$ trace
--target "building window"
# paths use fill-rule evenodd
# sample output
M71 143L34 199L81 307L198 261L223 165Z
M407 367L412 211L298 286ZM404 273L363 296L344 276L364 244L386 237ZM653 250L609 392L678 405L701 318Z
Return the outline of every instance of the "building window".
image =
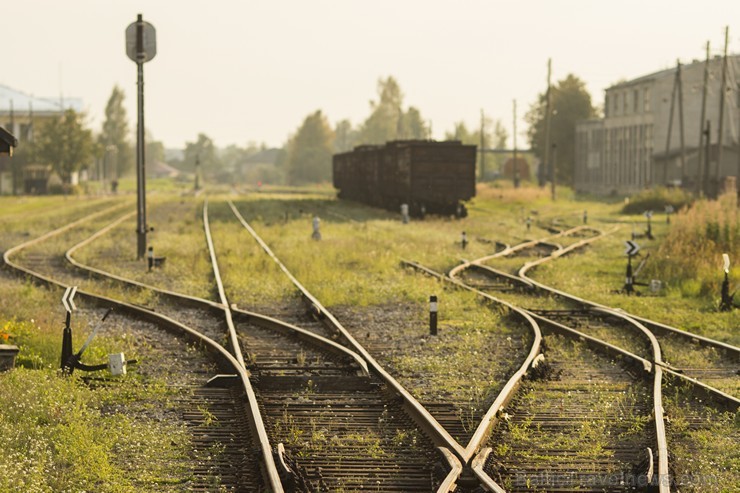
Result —
M633 95L633 109L634 113L639 113L639 104L640 100L639 95L639 90L634 90Z
M609 99L608 95L605 95L604 108L604 116L607 117L609 116Z
M617 115L619 111L619 95L620 94L616 93L614 95L614 115Z
M649 90L650 89L646 88L643 91L643 111L647 113L648 112L650 111L650 95Z
M623 112L624 114L628 114L629 107L628 102L628 93L626 90L623 96Z

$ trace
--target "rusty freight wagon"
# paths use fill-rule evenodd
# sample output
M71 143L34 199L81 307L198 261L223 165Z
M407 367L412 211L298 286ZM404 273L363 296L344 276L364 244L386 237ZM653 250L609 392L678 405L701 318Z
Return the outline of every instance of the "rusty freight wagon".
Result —
M398 212L402 204L408 204L410 215L417 216L426 213L449 215L463 215L465 210L462 202L475 196L475 170L476 146L464 145L459 141L448 141L442 142L415 140L411 141L393 141L383 145L355 147L354 151L333 155L333 184L339 191L339 198L360 202Z

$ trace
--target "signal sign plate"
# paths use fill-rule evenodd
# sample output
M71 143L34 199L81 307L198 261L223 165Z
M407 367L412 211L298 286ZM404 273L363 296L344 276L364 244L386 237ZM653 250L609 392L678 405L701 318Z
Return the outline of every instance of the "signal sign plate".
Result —
M130 24L126 29L126 52L128 57L133 61L139 63L147 62L154 58L156 54L156 33L153 25L145 21L141 21L142 29L142 52L137 53L137 25L138 21Z
M639 245L636 242L629 240L624 242L626 247L625 252L626 255L631 256L635 255L640 249Z

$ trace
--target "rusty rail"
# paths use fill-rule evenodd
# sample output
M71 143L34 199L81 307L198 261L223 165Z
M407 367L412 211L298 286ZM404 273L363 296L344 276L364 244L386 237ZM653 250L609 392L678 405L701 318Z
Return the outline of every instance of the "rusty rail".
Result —
M448 451L462 464L468 463L465 459L465 450L409 392L392 377L342 325L291 273L239 212L231 200L228 203L235 217L298 289L306 302L313 306L342 336L348 343L353 351L357 352L366 362L370 371L377 375L402 399L404 409L414 421L432 440L439 449ZM437 492L451 491L457 479L449 476Z

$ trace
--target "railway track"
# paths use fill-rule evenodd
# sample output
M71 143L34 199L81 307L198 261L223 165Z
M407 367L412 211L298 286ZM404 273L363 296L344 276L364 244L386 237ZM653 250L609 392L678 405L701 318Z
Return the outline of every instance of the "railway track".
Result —
M654 321L621 312L615 312L608 307L582 299L540 283L526 275L537 266L577 250L599 237L593 237L554 251L550 255L532 260L519 267L516 275L482 264L496 257L492 256L464 264L451 270L450 276L482 291L501 296L525 307L532 312L547 319L559 322L616 345L645 358L649 355L649 333L658 338L664 359L661 363L667 368L710 385L727 394L740 398L740 348L692 334Z
M303 287L274 255L264 242L244 219L234 205L230 203L232 211L242 224L295 285L301 297L310 309L321 321L335 340L356 352L367 362L371 374L380 379L399 402L407 420L411 421L427 436L429 441L439 448L445 449L447 454L455 458L461 465L458 469L448 468L447 485L443 483L439 491L456 483L459 491L466 491L466 488L475 487L478 483L469 469L462 471L462 464L467 464L472 454L465 446L453 438L452 432L440 424L444 421L445 411L450 415L454 413L448 408L441 413L437 412L434 416L430 410L421 405L416 399L379 365L369 351L352 336L320 303ZM450 418L450 422L460 422L459 414L455 413L454 418ZM492 417L487 415L483 420L487 422ZM434 418L442 416L440 420Z
M189 429L191 453L185 466L189 473L180 481L189 491L212 491L214 487L227 491L282 491L267 438L257 414L255 419L256 405L248 402L249 382L247 371L222 345L198 331L166 315L107 296L96 294L96 289L104 288L106 294L117 291L109 285L90 280L88 275L64 266L65 251L59 249L58 244L74 245L81 237L85 239L93 226L90 222L106 218L121 208L114 206L76 221L4 252L4 263L14 271L48 285L63 287L77 283L84 287L77 292L82 305L98 311L114 306L119 325L138 342L142 357L138 372L165 384L173 396L174 410L166 417ZM55 243L49 245L44 242L52 237ZM132 419L142 417L132 410ZM221 377L222 372L228 374L230 378ZM111 279L115 283L121 284L120 279Z
M158 303L184 301L194 310L214 311L220 308L226 317L226 325L234 328L236 345L245 356L245 366L255 389L255 397L265 421L265 432L278 452L276 459L282 482L289 491L335 491L344 488L351 491L445 491L451 487L451 481L446 478L455 463L454 455L439 452L410 419L399 403L398 396L379 379L368 372L366 364L360 357L335 343L312 332L265 315L241 310L229 304L220 276L213 240L211 236L206 205L202 216L216 281L219 303L158 289L118 277L114 278L138 289L156 291ZM80 264L71 257L75 250L107 233L126 218L120 218L69 251L67 257L74 265L98 276L107 276L104 272Z
M633 368L597 352L578 340L553 334L544 335L543 367L541 371L534 370L507 407L504 420L488 441L493 446L485 459L483 471L509 492L532 491L634 491L638 485L647 485L652 478L648 476L648 471L657 469L657 456L650 457L657 445L652 418L652 394L649 376L641 367Z
M495 417L489 424L489 434L474 444L476 453L471 462L474 470L488 491L629 491L638 484L667 482L659 491L667 493L668 461L663 420L661 387L662 369L648 360L569 327L532 314L531 318L542 333L543 341L536 359L521 367L521 379L501 392L494 407ZM403 262L424 273L447 281L458 288L472 290L491 302L514 308L511 304L415 263ZM660 348L652 340L653 357L660 360Z

